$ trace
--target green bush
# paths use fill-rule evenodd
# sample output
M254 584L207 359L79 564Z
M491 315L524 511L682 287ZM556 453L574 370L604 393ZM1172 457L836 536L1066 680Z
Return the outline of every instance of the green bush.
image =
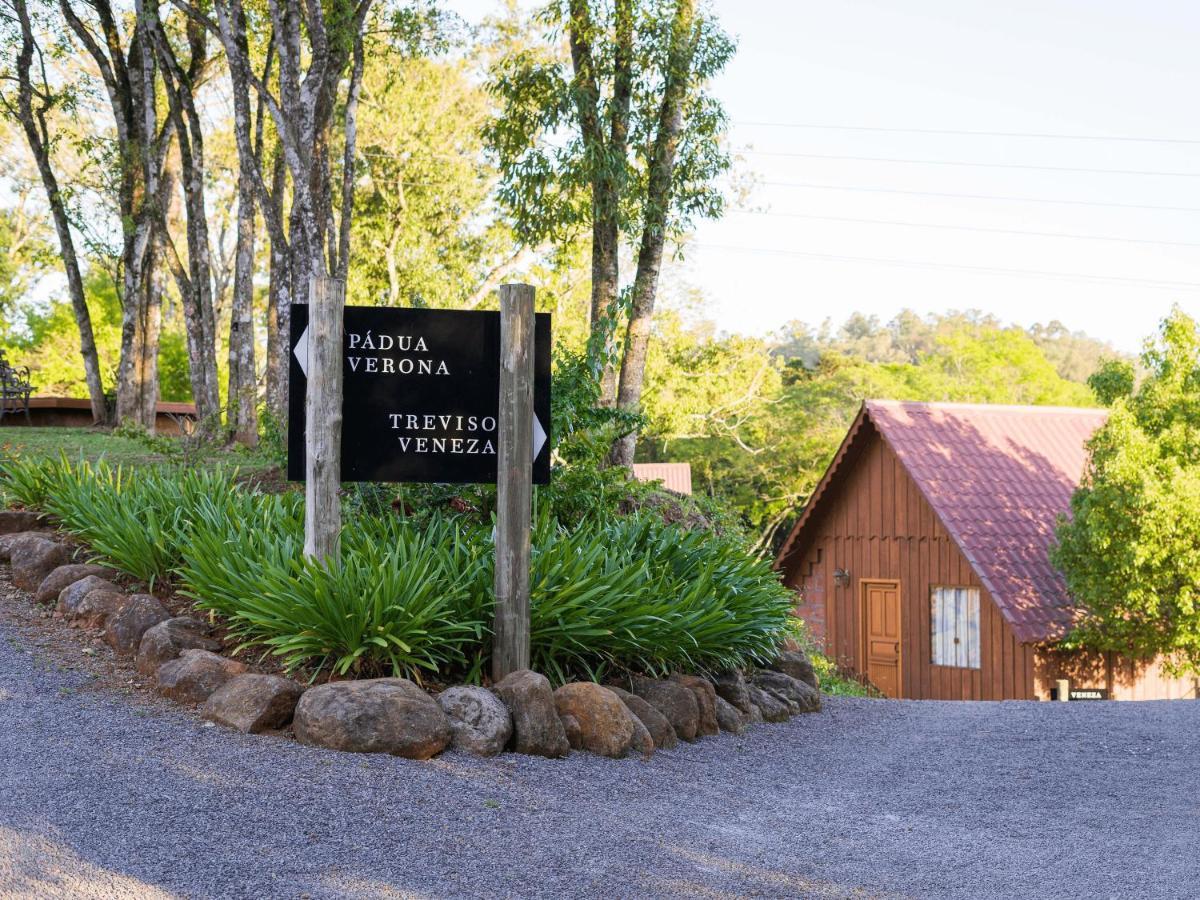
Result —
M56 459L44 459L16 456L5 459L0 465L0 475L7 500L16 500L21 506L46 510L49 499L72 474L72 465L63 454Z
M198 608L220 613L245 647L260 647L281 658L286 668L359 676L398 675L419 678L422 673L479 668L486 623L470 592L483 559L470 550L467 536L448 520L417 530L400 519L353 519L343 531L341 559L332 566L302 557L302 507L290 497L255 497L259 509L246 509L245 496L220 503L202 503L179 573L187 594L196 599Z
M229 494L235 490L235 473L224 469L157 469L112 467L102 460L94 464L84 461L60 469L43 507L60 518L65 529L87 541L97 557L153 585L167 576L179 560L180 548L190 530L190 517L204 498Z
M531 579L531 648L535 667L560 681L576 670L597 678L612 667L663 674L674 668L719 670L768 660L788 632L793 598L765 561L749 556L737 542L702 532L687 532L662 522L647 513L604 524L591 524L570 531L554 525L544 516L535 532Z

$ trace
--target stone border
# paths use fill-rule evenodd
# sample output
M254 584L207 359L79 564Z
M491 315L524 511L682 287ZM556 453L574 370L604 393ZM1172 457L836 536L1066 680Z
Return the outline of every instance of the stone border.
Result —
M459 684L433 696L408 679L388 678L331 682L308 688L287 677L254 671L246 663L223 656L210 626L196 617L172 615L152 594L128 592L115 583L118 573L104 566L73 561L81 552L59 539L48 520L33 512L0 510L0 561L11 564L14 584L40 605L53 605L52 617L98 633L119 658L131 662L162 696L199 709L205 719L247 734L270 732L291 726L299 742L352 752L384 753L425 760L450 747L486 757L508 750L556 759L576 750L619 759L635 754L648 759L654 752L724 732L739 733L752 724L780 721L821 708L819 685L809 658L798 650L783 650L771 668L746 673L730 671L706 677L677 673L664 680L634 676L621 683L572 682L554 690L546 677L528 669L513 673L490 688Z

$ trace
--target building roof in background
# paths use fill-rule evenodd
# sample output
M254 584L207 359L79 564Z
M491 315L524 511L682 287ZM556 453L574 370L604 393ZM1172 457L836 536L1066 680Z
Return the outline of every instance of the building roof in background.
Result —
M1107 412L1099 409L878 401L866 401L839 453L818 487L779 557L787 555L820 502L832 477L856 435L869 422L897 456L985 586L1021 642L1038 642L1061 637L1076 618L1063 577L1048 560L1058 515L1068 512L1070 499L1085 469L1087 440L1106 419Z
M640 481L645 482L662 481L665 488L680 494L691 495L692 491L691 468L689 463L635 463L632 467L635 478Z

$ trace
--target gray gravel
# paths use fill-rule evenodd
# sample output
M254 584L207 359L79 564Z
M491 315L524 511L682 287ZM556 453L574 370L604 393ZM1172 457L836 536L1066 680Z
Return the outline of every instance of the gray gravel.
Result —
M612 761L580 754L558 762L506 755L489 762L451 753L427 763L313 750L283 739L246 737L208 726L166 704L88 687L89 677L38 651L34 634L0 619L0 895L7 897L650 897L1188 897L1200 891L1198 854L1200 703L918 703L833 699L824 713L680 748L649 761Z

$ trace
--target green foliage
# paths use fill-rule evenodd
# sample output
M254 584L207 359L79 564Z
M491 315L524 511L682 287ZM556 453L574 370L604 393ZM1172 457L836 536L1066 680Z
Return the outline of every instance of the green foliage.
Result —
M594 678L615 667L661 673L679 667L695 670L728 668L766 661L788 630L794 599L765 561L749 556L739 542L665 525L655 517L643 514L604 524L588 524L573 530L558 527L544 516L536 528L531 579L531 647L535 668L563 681L571 671L585 671Z
M190 468L176 471L168 468L158 470L115 468L105 462L69 464L63 462L58 465L58 474L42 507L60 518L65 529L88 542L96 556L152 585L168 575L178 559L190 527L189 515L203 498L232 492L236 472Z
M1135 372L1133 364L1125 360L1105 360L1100 366L1086 381L1100 402L1109 407L1120 399L1130 397L1133 393L1135 385Z
M609 146L596 146L585 138L576 100L587 88L575 78L561 38L570 23L591 50L592 76L597 85L596 112L606 134L618 101L605 86L613 84L617 57L615 8L611 4L586 1L589 27L562 0L548 4L535 18L543 38L532 45L513 42L490 72L489 87L499 109L485 129L485 139L498 160L501 179L497 192L504 209L513 219L519 239L529 245L566 241L591 224L590 188L597 179L619 185L622 230L637 231L646 213L649 155L657 132L668 65L674 4L649 0L633 1L628 155L621 157ZM708 90L709 82L731 59L736 45L702 3L694 24L691 70L666 219L669 236L685 234L697 219L720 215L724 198L714 182L731 164L721 140L726 126L724 110Z
M355 518L343 531L341 560L332 566L302 557L302 509L293 499L243 496L218 503L203 502L179 574L198 608L220 613L245 646L262 648L281 658L287 669L327 670L342 676L394 675L411 677L470 668L477 673L485 624L482 607L474 603L470 588L477 584L484 559L469 546L466 533L447 519L418 529L399 519Z
M39 394L74 397L87 397L87 388L79 346L79 334L70 300L58 299L45 303L26 297L14 307L3 345L11 363L30 366L32 379ZM120 345L121 305L117 290L106 273L97 268L85 277L85 288L104 385L115 384ZM186 345L180 323L164 325L159 347L158 366L161 400L186 402L191 399Z
M1158 340L1148 342L1142 358L1148 377L1134 390L1128 369L1109 366L1094 380L1097 391L1116 400L1107 423L1091 438L1086 478L1072 498L1070 519L1061 520L1052 559L1063 571L1072 594L1087 613L1067 645L1118 651L1138 659L1164 655L1176 671L1200 673L1200 331L1194 321L1177 308L1163 323Z
M288 670L364 677L383 674L477 678L487 662L493 601L491 523L474 516L427 510L420 518L396 514L386 491L364 491L347 505L339 563L328 567L303 558L303 504L299 493L265 495L238 485L233 471L196 468L136 469L69 461L54 461L8 460L0 470L6 490L26 503L52 511L101 558L152 584L171 574L200 609L218 615L243 646L278 656ZM621 669L654 672L736 666L766 659L791 627L792 596L766 562L749 555L738 535L689 530L663 522L657 510L623 515L598 510L566 522L546 503L539 503L531 577L532 654L536 665L557 680Z
M658 321L647 369L648 437L641 450L642 458L687 461L693 466L693 484L736 508L758 536L758 546L766 550L786 532L786 525L821 476L863 399L1071 405L1092 405L1095 401L1085 385L1062 379L1032 335L975 313L920 318L906 311L885 326L872 318L852 316L836 334L795 323L773 345L739 336L717 336L704 323L687 325L679 316L665 316Z
M15 499L22 506L34 509L44 509L57 488L71 475L72 467L64 453L57 458L43 459L15 456L9 457L0 462L0 478L3 482L6 497L11 500Z
M486 90L471 77L472 52L448 59L411 56L404 47L373 38L364 71L363 98L357 121L361 177L355 196L352 241L356 253L348 290L354 302L456 309L491 298L474 296L495 268L513 256L509 229L491 212L490 187L495 174L484 158L480 132L489 110Z

